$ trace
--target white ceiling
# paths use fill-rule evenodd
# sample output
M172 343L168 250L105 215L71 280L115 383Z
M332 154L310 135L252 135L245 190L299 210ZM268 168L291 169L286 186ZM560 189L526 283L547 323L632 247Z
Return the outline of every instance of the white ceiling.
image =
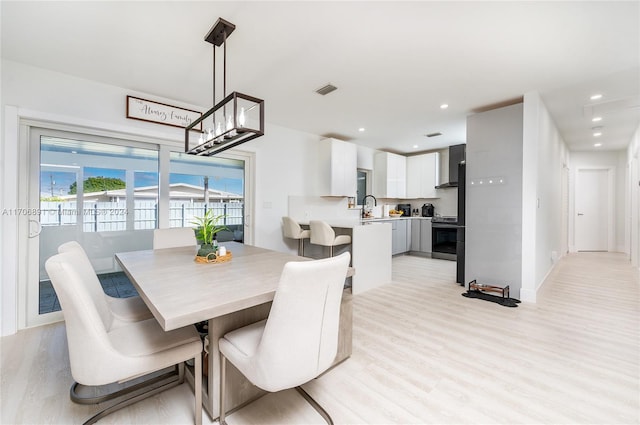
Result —
M202 107L203 111L212 106L212 47L202 39L219 16L237 25L228 41L227 88L265 99L266 122L321 135L332 134L372 148L411 153L465 142L466 116L481 108L515 99L531 91L539 92L571 150L591 150L595 141L603 143L602 150L625 148L640 123L640 1L501 2L398 2L269 2L153 2L147 1L113 2L0 1L3 58L82 77ZM339 90L322 97L314 91L330 82ZM601 138L593 138L592 126L603 126ZM605 95L600 101L588 100L596 91ZM600 124L591 123L593 114L603 115ZM425 134L441 131L442 136L428 139ZM439 109L442 102L451 105L445 110Z

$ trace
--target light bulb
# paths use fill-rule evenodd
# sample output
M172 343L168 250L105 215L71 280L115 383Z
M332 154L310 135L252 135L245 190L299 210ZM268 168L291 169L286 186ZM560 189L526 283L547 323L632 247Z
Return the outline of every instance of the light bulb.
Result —
M218 136L222 134L222 131L221 122L219 122L216 124L216 128L215 135Z
M226 129L228 133L225 136L225 138L231 138L236 136L236 131L234 128L233 118L230 114L227 119Z
M244 126L246 122L245 110L244 107L241 107L240 110L237 121L238 121L239 127L244 127Z

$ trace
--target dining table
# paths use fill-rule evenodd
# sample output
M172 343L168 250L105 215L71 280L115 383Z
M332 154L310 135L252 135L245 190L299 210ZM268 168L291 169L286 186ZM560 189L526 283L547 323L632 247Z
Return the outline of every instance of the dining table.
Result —
M196 261L196 247L185 247L115 253L116 260L162 328L166 331L205 322L207 326L208 342L206 363L203 367L207 374L197 378L188 367L187 380L193 385L193 379L203 379L203 405L212 420L219 418L220 362L218 340L228 332L267 318L284 265L291 261L310 261L308 258L235 242L224 242L229 261L206 263ZM266 393L252 384L229 363L226 374L226 399L227 412L231 412ZM334 366L352 355L352 294L347 284L342 297L338 348ZM345 278L346 280L356 272L350 267Z

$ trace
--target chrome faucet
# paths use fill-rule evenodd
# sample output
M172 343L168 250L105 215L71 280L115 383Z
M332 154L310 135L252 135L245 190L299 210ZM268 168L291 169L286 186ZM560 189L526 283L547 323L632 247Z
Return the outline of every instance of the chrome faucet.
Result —
M364 219L365 215L365 211L366 201L368 197L372 198L374 202L374 206L377 206L377 199L372 195L367 195L365 196L364 196L362 201L363 205L362 212L362 216Z

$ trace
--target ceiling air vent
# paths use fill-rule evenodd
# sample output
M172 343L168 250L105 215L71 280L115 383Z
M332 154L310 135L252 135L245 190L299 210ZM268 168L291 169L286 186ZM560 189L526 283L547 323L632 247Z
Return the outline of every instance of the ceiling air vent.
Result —
M331 84L328 84L316 90L316 94L317 93L321 95L326 95L338 89L337 88Z
M426 134L426 137L430 137L428 138L440 136L443 134L439 132L434 132L436 133L432 133Z

